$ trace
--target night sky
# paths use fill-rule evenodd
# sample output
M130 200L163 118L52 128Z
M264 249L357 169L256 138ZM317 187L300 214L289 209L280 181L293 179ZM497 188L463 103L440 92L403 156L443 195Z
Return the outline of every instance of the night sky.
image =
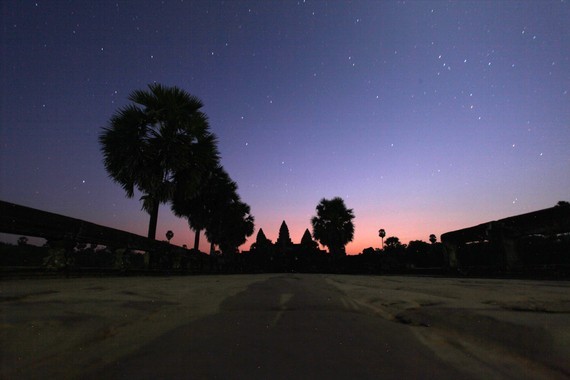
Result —
M1 7L0 199L146 235L149 218L141 209L140 194L128 200L120 186L107 178L97 138L113 113L128 102L128 93L154 82L178 86L201 99L218 140L224 167L239 186L239 192L255 216L256 232L241 249L247 249L260 228L275 242L281 222L286 220L293 242L299 242L321 198L342 197L355 214L355 238L346 251L356 253L369 246L380 247L377 229L384 228L388 236L398 236L404 243L496 219L553 206L560 200L570 200L570 1L292 1L3 1ZM193 245L193 235L184 219L174 218L168 205L162 205L156 235L163 239L167 230L175 231L172 243Z

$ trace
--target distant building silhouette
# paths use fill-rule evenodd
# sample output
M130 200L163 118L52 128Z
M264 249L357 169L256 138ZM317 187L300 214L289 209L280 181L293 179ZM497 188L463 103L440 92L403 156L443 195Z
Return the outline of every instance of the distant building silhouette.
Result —
M288 227L285 221L283 221L280 227L279 231L279 235L277 240L276 243L278 250L284 253L290 251L293 245L292 241L291 241Z
M279 272L301 271L305 272L309 271L314 272L319 270L315 269L323 266L321 262L326 256L326 251L320 250L317 243L312 237L311 233L306 228L300 243L296 244L292 242L287 224L284 220L280 226L278 240L274 243L268 239L262 229L259 230L255 241L248 252L242 252L249 258L249 263L254 271Z
M305 252L318 251L318 242L314 241L310 232L309 229L306 229L301 240L300 246L301 250Z
M272 245L272 244L271 240L267 239L262 228L260 228L256 237L256 241L255 243L258 248L260 247L264 247Z

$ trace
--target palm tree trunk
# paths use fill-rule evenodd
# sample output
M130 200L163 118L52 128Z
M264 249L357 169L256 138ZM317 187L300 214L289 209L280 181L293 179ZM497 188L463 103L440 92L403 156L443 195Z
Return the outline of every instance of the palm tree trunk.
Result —
M153 200L152 207L150 214L150 219L148 233L148 238L154 240L155 240L156 236L157 222L158 218L159 202L155 200Z
M195 235L194 248L195 250L199 250L199 245L201 229L197 229L196 231L195 229Z

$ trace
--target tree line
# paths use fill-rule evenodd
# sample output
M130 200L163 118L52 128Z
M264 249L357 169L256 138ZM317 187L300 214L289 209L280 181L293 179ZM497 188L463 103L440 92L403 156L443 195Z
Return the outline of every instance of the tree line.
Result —
M141 193L142 209L149 214L148 238L155 239L160 205L169 203L174 215L188 219L189 227L195 231L194 249L199 250L200 231L204 231L211 245L211 254L216 244L224 254L237 253L238 249L254 231L254 219L249 206L241 200L237 191L238 187L221 165L216 136L211 132L206 114L201 111L203 104L198 98L177 87L167 87L160 84L150 84L147 90L135 90L128 98L132 103L120 108L111 118L99 138L105 166L110 178L124 189L127 197L132 198L137 190ZM324 199L317 205L317 215L311 219L314 238L329 248L330 253L334 255L345 254L344 247L354 237L353 211L347 208L342 199L337 197L330 200Z
M138 191L143 210L149 214L148 239L156 239L159 207L167 203L176 216L186 218L191 229L195 231L194 256L187 258L175 258L167 252L161 256L157 267L184 267L184 261L204 261L199 252L199 237L203 230L211 245L210 254L216 253L215 246L219 247L224 258L218 261L240 260L250 268L281 270L288 270L294 267L300 268L305 256L316 254L321 258L311 264L315 270L322 267L324 257L313 238L328 248L330 255L334 258L346 256L345 247L354 237L354 210L348 209L341 198L322 199L316 208L316 215L311 220L312 234L307 230L300 245L294 250L285 223L274 250L261 229L252 249L238 260L234 257L239 248L254 231L254 219L249 205L241 200L236 183L221 165L216 135L211 132L207 116L202 110L203 104L200 99L177 87L167 87L157 83L148 85L148 89L133 91L127 99L131 102L114 112L99 138L104 166L110 178L122 187L127 197L132 199ZM128 262L132 264L141 260L132 252L70 242L47 242L46 247L48 254L42 258L43 265L50 267L88 266L100 264L106 267L122 267ZM273 254L289 254L290 265L286 265ZM41 250L35 250L36 261L43 255ZM23 237L19 243L19 247L28 247ZM258 265L268 259L273 265ZM166 236L169 242L173 233L169 230ZM65 251L65 260L58 256Z
M444 267L444 249L433 234L428 237L431 244L418 240L403 245L396 236L386 237L386 230L380 229L381 249L367 248L360 255L346 256L345 246L354 239L354 211L348 208L342 198L323 199L316 205L316 215L311 218L312 234L307 228L299 244L292 244L286 222L282 223L276 243L271 242L260 228L251 249L238 255L238 249L254 231L254 219L249 205L241 200L236 183L221 165L216 136L212 133L201 101L180 88L151 83L146 90L134 90L128 98L131 103L117 110L99 136L104 165L111 179L122 187L130 199L139 191L143 210L149 214L148 239L156 239L159 206L167 203L176 216L186 218L191 229L195 231L194 251L170 249L157 255L147 255L147 261L154 256L155 263L143 262L141 255L127 250L66 242L70 246L58 247L63 242L48 242L44 250L29 248L25 236L17 244L29 251L28 261L56 267L61 264L60 252L67 252L77 266L101 266L124 269L130 266L141 269L189 270L201 272L244 272L275 271L372 273L395 272L419 268ZM551 263L568 264L568 233L551 237L533 235L519 240L524 263L542 265ZM459 253L461 261L473 266L494 265L497 255L487 242L463 246ZM199 251L200 235L203 230L210 244L210 256ZM21 261L10 255L0 258L15 265ZM2 245L2 251L17 252L6 245ZM561 201L557 206L570 207L570 203ZM319 249L317 242L328 248L328 252ZM169 242L173 235L169 230L166 235ZM221 255L214 249L219 246Z
M207 116L201 110L204 104L198 98L177 87L167 87L160 84L150 84L147 90L135 90L128 98L132 103L119 109L111 118L108 126L99 137L105 167L111 179L123 187L128 198L134 197L136 189L141 193L142 209L149 214L148 238L155 239L158 219L158 211L161 204L169 204L175 215L187 218L190 228L196 232L194 249L198 249L200 233L203 229L212 247L217 244L224 253L235 252L254 232L254 218L249 205L242 201L237 191L238 187L221 165L216 136L211 132Z

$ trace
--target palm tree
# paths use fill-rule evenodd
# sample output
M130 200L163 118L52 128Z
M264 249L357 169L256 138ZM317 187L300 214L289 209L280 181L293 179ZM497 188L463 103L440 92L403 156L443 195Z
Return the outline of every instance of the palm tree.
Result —
M224 227L222 237L220 241L220 247L223 253L228 252L237 252L239 247L246 242L247 238L253 234L255 225L254 224L254 218L250 210L250 206L242 202L238 202L230 207L223 224Z
M192 194L186 192L184 188L180 191L177 187L171 206L174 213L178 216L187 217L191 228L196 231L195 240L195 249L198 249L200 231L204 228L206 236L210 242L212 254L214 245L218 245L224 253L235 252L239 246L245 243L247 237L253 235L254 225L254 219L250 212L250 206L242 202L237 191L237 185L219 164L205 179L197 191Z
M354 234L354 225L352 221L354 218L353 210L347 208L343 200L339 196L329 200L323 198L316 207L317 215L312 218L311 222L313 229L313 235L315 239L320 241L321 244L328 247L331 254L337 255L341 254L345 254L344 248L347 243L353 240Z
M382 243L382 250L384 246L384 238L386 235L386 233L384 229L380 229L379 232L379 237L381 237Z
M217 164L219 160L215 136L210 132L206 115L200 111L203 105L199 99L176 87L166 87L159 84L150 84L148 91L136 90L130 94L129 99L133 103L122 108L115 113L99 138L104 158L104 165L110 177L122 186L129 198L134 197L135 188L142 193L143 209L150 214L148 238L155 239L159 205L171 201L176 185L189 193L196 191L199 183Z
M225 170L221 166L217 166L204 180L198 190L193 194L188 194L184 188L177 188L170 207L176 216L188 218L189 225L195 232L194 249L199 250L200 232L210 224L215 215L216 209L219 204L223 204L233 197L237 192L237 184L233 182Z
M254 218L251 214L250 210L250 206L242 202L236 194L235 198L226 203L218 204L217 208L214 212L210 224L206 229L206 235L211 244L215 244L219 246L223 254L229 254L236 253L239 246L245 243L246 239L254 233Z

